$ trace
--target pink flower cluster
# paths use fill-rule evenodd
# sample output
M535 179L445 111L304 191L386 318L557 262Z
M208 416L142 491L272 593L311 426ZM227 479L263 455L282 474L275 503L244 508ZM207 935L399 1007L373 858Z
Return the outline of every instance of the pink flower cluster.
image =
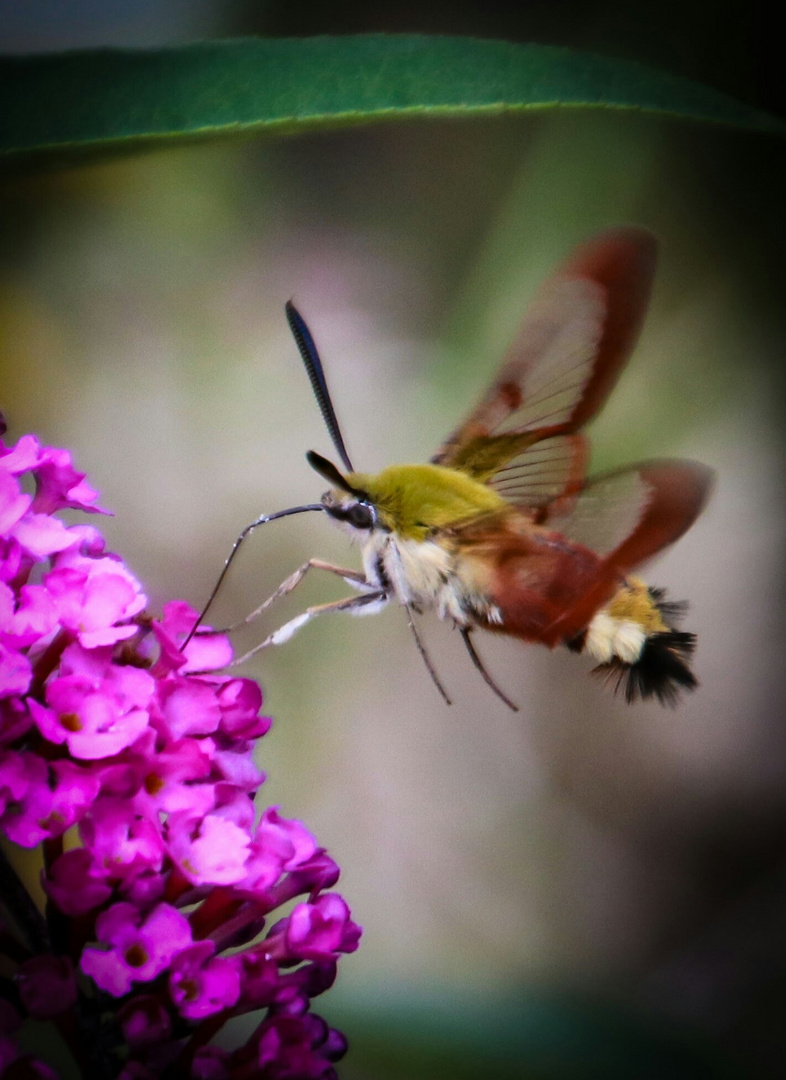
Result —
M97 512L96 493L74 469L69 454L26 435L10 448L0 439L0 830L14 844L43 849L46 917L40 915L8 863L2 863L5 920L0 920L0 950L16 970L0 1002L0 1074L8 1064L42 1078L56 1075L47 1063L19 1051L14 1032L26 1017L52 1021L85 1076L141 1080L156 1077L329 1079L346 1046L343 1037L309 1011L310 999L332 985L339 955L356 949L360 934L343 899L331 890L340 870L303 825L269 808L257 816L252 799L265 778L253 761L254 744L271 723L259 714L262 693L252 680L214 673L231 662L228 638L201 630L182 653L180 647L196 616L184 602L168 603L160 620L147 615L142 586L92 526L67 524L53 514L65 507ZM247 1022L244 1045L231 1051L213 1039L229 1019L261 1011ZM271 914L290 903L289 913L270 924Z

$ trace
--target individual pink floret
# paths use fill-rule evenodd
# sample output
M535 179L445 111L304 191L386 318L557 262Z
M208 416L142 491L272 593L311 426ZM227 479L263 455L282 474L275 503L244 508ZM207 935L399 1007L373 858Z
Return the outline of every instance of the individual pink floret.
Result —
M191 1020L199 1020L235 1005L240 995L240 958L233 956L224 958L215 956L215 947L211 941L201 941L180 952L173 961L170 968L169 987L172 1000L182 1016Z
M7 448L0 441L0 474L5 473L12 476L20 475L26 472L34 471L41 460L41 446L37 437L31 434L21 436L14 447Z
M169 1014L158 997L141 993L125 1003L118 1012L118 1017L125 1038L131 1049L136 1050L149 1046L156 1046L166 1042L172 1031L172 1021Z
M57 761L50 764L34 753L25 751L20 756L26 779L25 791L15 799L12 812L0 822L8 838L28 849L46 840L60 836L80 820L94 802L100 786L98 778L67 760Z
M232 648L227 635L209 633L208 627L202 627L189 643L184 652L180 652L180 646L194 626L198 613L184 601L171 601L164 605L163 617L154 623L153 629L161 647L163 661L169 665L170 670L179 670L183 672L216 670L226 666L232 661Z
M342 897L336 894L323 894L312 902L299 904L293 910L286 924L286 945L290 954L302 959L321 960L336 959L340 953L352 952L358 947L361 930L350 918L350 909Z
M89 850L85 848L74 848L59 856L43 879L42 883L46 892L63 913L70 916L82 915L104 904L112 895L113 890L107 868L98 866Z
M56 568L44 577L44 584L57 605L60 622L66 628L74 632L85 648L110 645L133 636L138 631L135 625L117 625L140 613L146 605L146 598L138 581L119 560L111 557L88 558L72 551L66 552L55 562Z
M70 453L66 449L43 447L35 470L36 480L36 492L33 502L33 511L49 514L63 508L72 508L95 513L107 514L110 512L95 505L99 493L85 481L85 474L74 469Z
M108 794L122 794L133 799L135 810L149 817L156 817L161 813L175 813L179 811L206 813L215 805L214 783L206 782L212 771L213 746L209 739L180 739L159 748L156 733L148 727L126 756L124 763L104 773L103 790Z
M342 1056L347 1046L342 1040L330 1038L333 1034L321 1019L312 1015L298 1016L277 1015L264 1022L250 1042L255 1048L255 1061L266 1080L286 1080L296 1077L300 1080L328 1080L336 1075L330 1063Z
M11 534L21 547L24 553L37 561L67 550L77 543L78 539L63 522L56 518L52 518L45 514L36 514L31 512L25 515L17 524Z
M80 822L80 836L85 846L90 849L98 865L103 866L116 880L127 880L144 871L160 869L164 856L164 844L159 824L137 811L129 800L102 797L97 799L90 811Z
M191 932L187 918L169 904L160 903L145 917L132 903L120 902L103 912L96 921L96 931L100 947L88 946L83 952L80 964L82 971L93 978L99 987L117 997L127 994L134 983L149 982L168 967L173 957L181 950L191 944Z
M242 881L245 876L251 838L247 830L217 813L210 813L200 818L188 812L170 815L167 828L168 852L186 878L194 884L230 885Z
M173 675L159 685L160 725L169 739L178 739L186 735L204 735L213 733L217 730L221 717L221 712L214 686L208 682L195 678L181 678Z

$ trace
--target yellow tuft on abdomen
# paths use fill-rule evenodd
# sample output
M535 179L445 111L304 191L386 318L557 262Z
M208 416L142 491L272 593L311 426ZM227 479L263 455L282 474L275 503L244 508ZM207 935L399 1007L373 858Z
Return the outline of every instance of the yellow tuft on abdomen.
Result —
M647 638L651 635L668 631L669 627L664 623L658 606L647 585L638 578L628 578L606 607L597 612L589 624L584 644L586 651L603 665L617 659L628 665L635 664L640 657Z
M648 634L668 631L669 627L664 623L659 609L646 584L640 579L631 577L627 579L625 584L619 589L605 609L606 613L615 619L637 623Z

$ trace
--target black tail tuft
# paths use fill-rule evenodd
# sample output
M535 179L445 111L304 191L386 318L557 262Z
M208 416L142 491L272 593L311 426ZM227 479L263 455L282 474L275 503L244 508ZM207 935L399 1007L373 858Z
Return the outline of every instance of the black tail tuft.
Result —
M651 599L657 608L664 623L671 628L683 618L688 608L688 601L675 601L666 599L666 590L662 588L649 587L648 591Z
M669 630L647 636L639 658L632 666L616 659L595 668L593 672L613 684L616 693L624 685L626 702L631 703L640 698L645 699L655 696L661 704L673 707L677 704L679 691L694 689L699 684L687 664L695 648L695 634Z

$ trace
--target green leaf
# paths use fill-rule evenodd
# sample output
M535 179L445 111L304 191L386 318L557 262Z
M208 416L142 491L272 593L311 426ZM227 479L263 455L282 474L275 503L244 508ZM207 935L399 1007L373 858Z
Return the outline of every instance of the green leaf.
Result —
M292 133L386 120L491 115L560 106L630 109L782 135L786 133L784 121L699 84L629 62L549 46L465 38L410 35L361 35L296 39L246 39L209 42L156 50L97 50L3 58L0 64L0 154L17 158L32 154L118 151L219 136Z

